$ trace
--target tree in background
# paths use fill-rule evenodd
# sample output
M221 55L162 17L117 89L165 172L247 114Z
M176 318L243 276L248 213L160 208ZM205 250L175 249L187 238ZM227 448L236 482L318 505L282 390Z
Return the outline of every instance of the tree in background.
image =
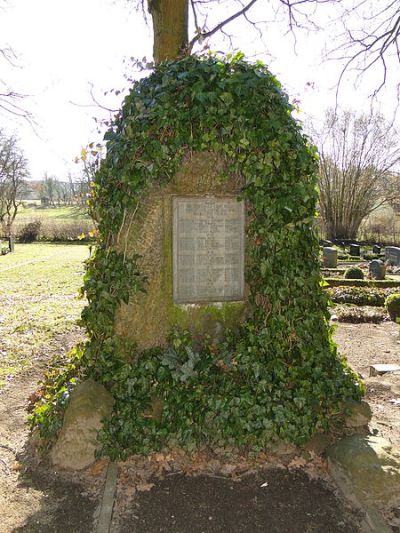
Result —
M81 150L80 156L75 158L75 163L80 165L80 174L79 179L74 181L70 178L71 187L74 188L75 197L80 205L87 207L88 200L91 194L91 190L95 174L100 167L101 162L104 156L103 146L99 143L96 144L92 142L87 145L86 147Z
M22 194L26 187L26 179L29 174L27 160L18 145L18 139L14 136L7 136L4 132L0 130L0 222L7 237L11 236L12 230L12 226L22 201Z
M352 111L346 111L340 114L328 110L322 130L314 134L314 140L319 148L320 158L320 213L327 236L331 239L355 239L361 224L366 217L382 205L399 196L397 183L393 178L393 171L400 162L400 138L398 132L380 115L358 115Z
M48 205L55 206L59 197L59 183L56 177L50 176L46 172L43 177L41 185L41 189L40 191L42 203Z

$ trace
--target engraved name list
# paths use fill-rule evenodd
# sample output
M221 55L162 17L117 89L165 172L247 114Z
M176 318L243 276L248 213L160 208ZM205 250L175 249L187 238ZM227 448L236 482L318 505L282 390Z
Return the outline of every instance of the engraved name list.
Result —
M219 301L233 301L243 299L244 283L244 202L238 202L236 198L228 197L221 198L217 197L186 198L181 197L173 199L173 268L174 302L179 303L214 302Z

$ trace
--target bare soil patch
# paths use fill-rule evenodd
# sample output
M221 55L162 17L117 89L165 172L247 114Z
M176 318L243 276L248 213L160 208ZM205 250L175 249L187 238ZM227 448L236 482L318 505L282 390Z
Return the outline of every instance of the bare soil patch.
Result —
M43 533L69 532L90 533L93 520L93 514L102 485L101 475L93 476L88 473L77 475L55 472L44 457L40 461L33 445L29 440L29 429L27 423L27 413L28 399L37 386L37 381L44 373L47 356L36 360L29 370L22 372L4 388L0 392L0 533L22 532ZM64 349L78 340L79 333L58 339L59 347Z
M136 499L131 519L121 521L120 533L144 532L149 533L225 533L229 532L246 533L258 532L283 533L315 532L334 533L355 533L359 531L359 524L356 516L348 511L320 480L310 480L304 472L272 469L264 472L247 476L239 481L205 476L193 477L178 475L165 478L149 492L141 492Z
M400 364L400 330L398 325L392 322L384 322L379 324L341 324L337 327L334 337L340 353L346 356L350 364L362 377L366 384L367 392L365 400L370 404L373 414L370 428L374 433L387 439L394 444L400 447L400 404L394 400L400 400L400 373L390 373L377 377L369 377L369 365L384 363Z

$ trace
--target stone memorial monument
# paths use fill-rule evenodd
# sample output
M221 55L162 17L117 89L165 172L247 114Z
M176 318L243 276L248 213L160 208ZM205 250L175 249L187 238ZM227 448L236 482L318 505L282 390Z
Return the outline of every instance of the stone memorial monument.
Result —
M84 287L88 304L81 314L89 335L81 358L90 376L110 387L117 403L104 433L106 449L114 455L122 452L147 453L168 444L190 446L202 444L265 446L281 439L298 444L314 434L318 426L328 427L332 412L339 410L343 399L360 398L358 380L338 357L330 336L326 297L321 286L319 247L314 220L317 197L317 165L315 151L292 116L293 109L275 77L263 65L246 63L238 55L231 59L185 57L159 66L149 77L135 83L107 135L107 155L95 177L91 211L98 223L98 247L89 261Z

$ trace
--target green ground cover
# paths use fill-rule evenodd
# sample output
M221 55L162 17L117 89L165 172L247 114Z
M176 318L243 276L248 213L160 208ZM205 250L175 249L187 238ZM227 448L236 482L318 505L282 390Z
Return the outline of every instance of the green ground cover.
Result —
M82 278L84 269L83 262L89 255L88 245L66 245L39 243L32 244L16 244L15 253L0 257L0 388L22 370L34 364L39 360L55 354L69 344L68 335L72 338L80 333L76 323L85 302L77 297L77 292L82 283ZM60 343L60 338L64 334L68 339L64 342Z

